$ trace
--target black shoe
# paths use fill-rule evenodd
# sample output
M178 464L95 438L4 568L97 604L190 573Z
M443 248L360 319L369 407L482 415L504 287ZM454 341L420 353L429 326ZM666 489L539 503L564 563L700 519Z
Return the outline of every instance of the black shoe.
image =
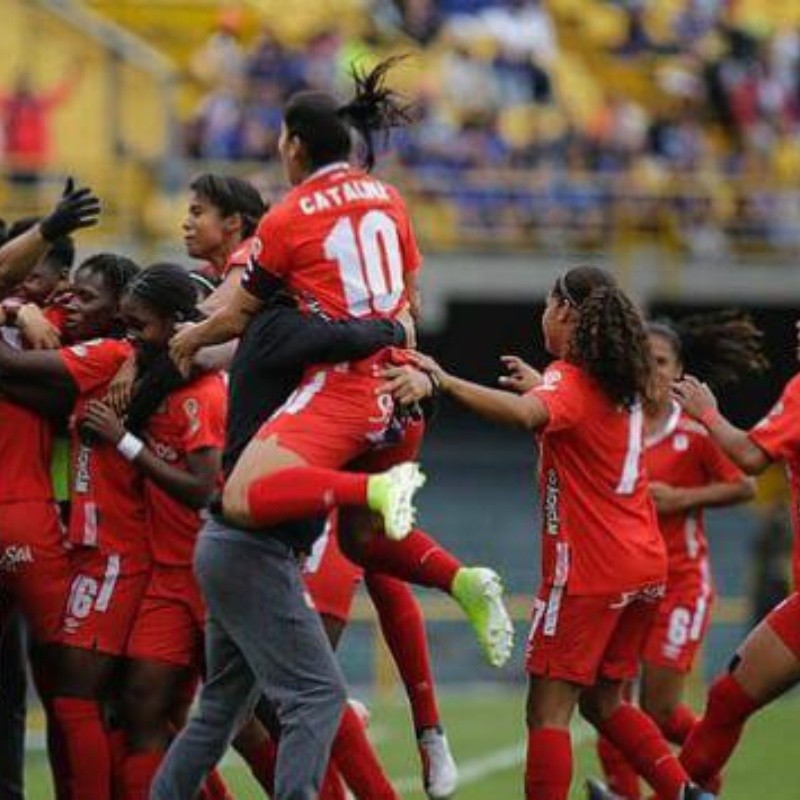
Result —
M695 784L686 784L684 787L680 796L680 800L715 800L716 795L703 789Z
M587 800L625 800L613 792L600 780L595 778L591 778L586 780L586 794Z

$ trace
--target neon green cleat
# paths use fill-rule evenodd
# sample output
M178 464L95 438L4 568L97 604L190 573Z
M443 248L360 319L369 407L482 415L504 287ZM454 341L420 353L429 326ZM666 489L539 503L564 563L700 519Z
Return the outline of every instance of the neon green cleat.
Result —
M502 667L509 659L513 648L513 626L503 601L503 584L497 573L490 569L481 567L462 567L456 574L451 589L452 595L464 611L473 627L479 643L488 661L493 666Z
M416 512L413 502L415 492L424 485L426 479L418 464L411 462L406 462L381 473L368 477L368 508L382 515L386 534L390 539L397 540L403 539L412 530Z

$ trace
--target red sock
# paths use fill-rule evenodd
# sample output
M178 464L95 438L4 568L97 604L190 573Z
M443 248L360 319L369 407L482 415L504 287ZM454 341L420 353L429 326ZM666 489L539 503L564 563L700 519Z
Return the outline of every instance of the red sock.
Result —
M463 564L440 546L429 536L419 529L414 529L407 537L400 541L393 541L384 536L372 536L359 547L359 560L365 570L384 573L409 583L438 589L449 594L456 574Z
M52 701L48 701L44 704L47 720L47 728L46 732L48 757L49 759L55 793L55 800L71 800L69 781L69 766L66 742L64 732L54 714L52 707Z
M102 721L100 707L96 701L69 697L56 697L53 702L53 712L64 735L69 769L69 795L76 800L87 798L94 800L111 800L111 758L107 733Z
M341 780L333 762L331 762L326 771L319 795L318 800L346 800L346 794Z
M687 739L693 728L697 723L698 719L694 712L686 704L678 704L669 719L660 726L664 735L672 744L683 745Z
M402 679L411 707L415 728L418 734L425 729L439 726L440 721L431 666L427 639L422 612L408 584L385 575L368 572L364 578L373 603L378 613L382 632Z
M368 739L362 722L350 705L346 704L342 719L331 749L331 760L347 785L356 796L377 800L400 800L384 772Z
M152 781L164 755L162 750L129 753L125 758L121 767L121 778L122 792L121 796L123 800L148 800Z
M544 728L533 730L528 728L527 755L525 774L525 800L567 800L572 778L572 755L570 735L568 730L552 728Z
M367 502L367 475L307 466L284 469L255 480L248 489L247 498L251 518L255 524L267 526L287 521L327 514L332 508L342 505L366 506Z
M124 796L123 792L124 782L123 775L124 763L128 755L127 742L127 738L124 731L120 728L116 728L108 731L109 750L111 759L112 787L112 797L116 800L121 800Z
M629 703L623 703L612 715L599 726L600 733L609 739L612 744L616 746L627 760L658 794L668 800L679 797L683 785L689 781L689 777L673 753L654 721L642 711Z
M640 796L639 777L636 771L628 762L619 750L604 737L600 736L597 741L597 754L602 766L608 787L616 794L629 800L639 800Z
M745 722L761 705L751 698L732 675L725 675L714 682L709 692L705 714L693 729L680 754L680 760L694 781L704 787L712 787L715 780L724 767L740 738Z
M277 757L277 745L271 738L266 738L256 746L239 749L240 754L246 761L254 778L270 797L274 794L275 768Z
M232 796L228 790L221 775L217 769L213 769L207 776L203 785L203 792L208 800L233 800Z

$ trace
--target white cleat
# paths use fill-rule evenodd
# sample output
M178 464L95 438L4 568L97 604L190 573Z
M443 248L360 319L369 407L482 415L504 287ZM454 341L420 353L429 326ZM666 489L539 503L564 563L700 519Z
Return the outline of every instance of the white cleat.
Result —
M424 485L426 477L417 463L407 462L392 468L385 472L372 476L368 480L368 504L371 509L381 514L384 521L384 526L387 537L393 540L400 540L406 537L413 528L416 512L413 501L415 493Z
M439 728L425 728L418 738L418 746L423 769L423 780L426 793L429 800L447 800L454 795L458 787L458 770L450 749L446 735Z

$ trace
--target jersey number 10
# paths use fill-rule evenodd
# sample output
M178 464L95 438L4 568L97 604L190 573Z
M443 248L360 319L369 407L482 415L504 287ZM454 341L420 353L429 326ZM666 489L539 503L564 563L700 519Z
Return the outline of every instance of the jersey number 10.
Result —
M385 212L375 210L365 214L355 226L351 218L347 216L339 218L324 243L325 256L337 263L349 314L354 317L362 317L374 314L386 315L395 310L404 290L404 269L399 237L395 223Z

